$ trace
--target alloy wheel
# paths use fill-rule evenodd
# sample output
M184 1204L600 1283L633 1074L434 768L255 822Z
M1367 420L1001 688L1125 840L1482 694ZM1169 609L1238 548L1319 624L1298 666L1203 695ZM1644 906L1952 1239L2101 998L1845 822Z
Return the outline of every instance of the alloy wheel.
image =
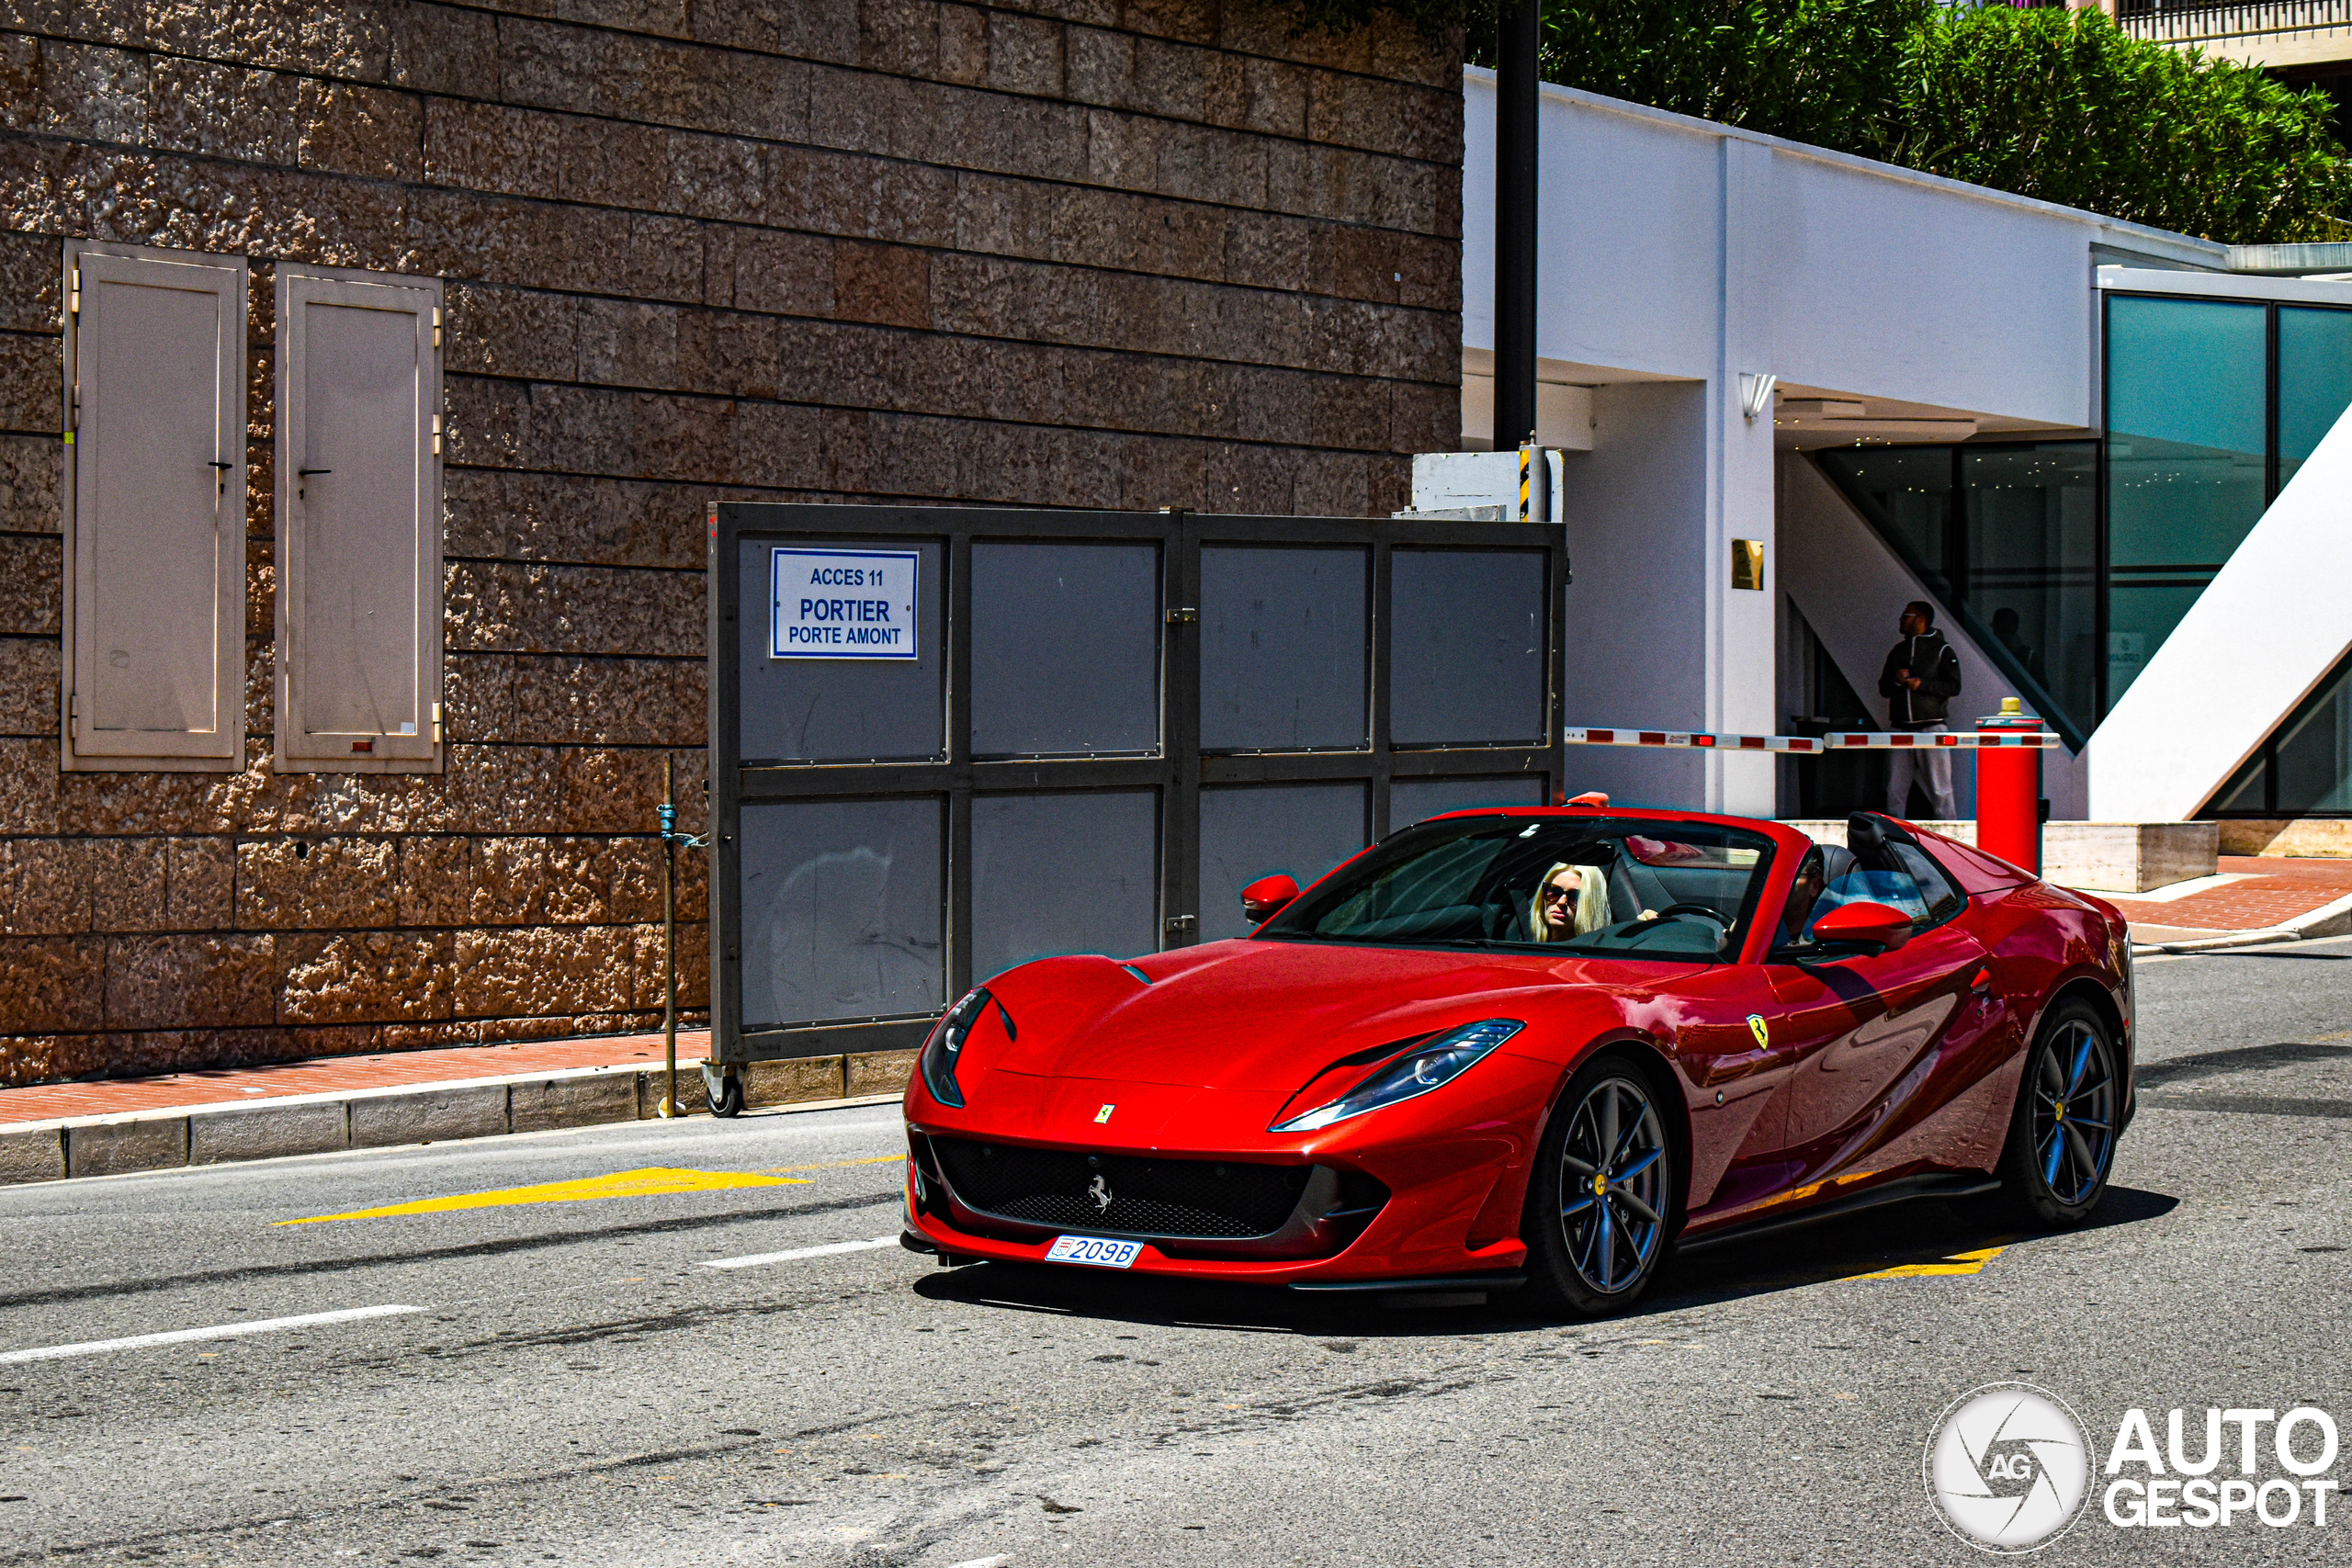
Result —
M2112 1053L2101 1032L2077 1018L2067 1021L2050 1040L2037 1061L2031 1109L2031 1130L2036 1167L2054 1200L2070 1207L2083 1203L2104 1181L2114 1146L2115 1074Z
M1665 1187L1667 1145L1663 1129L1646 1089L1627 1077L1609 1077L1597 1083L1574 1111L1562 1150L1559 1209L1569 1260L1588 1288L1607 1295L1632 1289L1644 1280L1661 1243L1668 1201Z

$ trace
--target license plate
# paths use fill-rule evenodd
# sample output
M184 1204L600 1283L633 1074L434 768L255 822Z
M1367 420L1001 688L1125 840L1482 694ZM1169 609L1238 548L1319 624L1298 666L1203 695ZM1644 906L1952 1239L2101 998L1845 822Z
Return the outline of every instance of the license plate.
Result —
M1140 1251L1142 1243L1073 1235L1061 1235L1052 1243L1046 1256L1046 1260L1122 1269L1129 1268Z

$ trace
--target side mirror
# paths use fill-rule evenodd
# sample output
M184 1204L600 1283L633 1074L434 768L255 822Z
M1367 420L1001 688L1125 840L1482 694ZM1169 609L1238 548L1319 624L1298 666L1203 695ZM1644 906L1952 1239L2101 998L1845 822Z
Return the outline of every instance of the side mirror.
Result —
M1913 934L1913 919L1895 908L1881 903L1863 901L1839 906L1820 916L1812 925L1811 937L1818 942L1842 942L1867 946L1879 953L1894 951L1904 945Z
M1240 898L1245 918L1253 926L1263 922L1296 898L1301 890L1290 875L1278 874L1262 878L1250 885L1241 891Z

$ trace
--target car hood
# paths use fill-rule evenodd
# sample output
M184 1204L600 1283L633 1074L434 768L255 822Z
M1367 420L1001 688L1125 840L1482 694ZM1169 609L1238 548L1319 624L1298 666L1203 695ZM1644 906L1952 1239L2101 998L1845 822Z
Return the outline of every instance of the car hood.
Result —
M1061 957L1023 965L986 983L1015 1027L1010 1037L989 1026L976 1030L966 1063L1034 1077L1207 1089L1295 1091L1338 1057L1488 1018L1518 1018L1533 1025L1565 1000L1564 987L1646 994L1702 966L1692 964L1561 958L1537 953L1433 952L1245 939L1146 956L1125 965L1100 957Z

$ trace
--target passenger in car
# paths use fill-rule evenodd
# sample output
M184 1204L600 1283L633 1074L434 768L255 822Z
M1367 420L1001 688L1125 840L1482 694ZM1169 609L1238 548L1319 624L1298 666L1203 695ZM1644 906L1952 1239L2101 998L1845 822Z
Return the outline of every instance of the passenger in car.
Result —
M1595 931L1611 922L1605 874L1598 867L1562 862L1554 863L1540 883L1531 906L1529 926L1535 941L1542 942L1563 941Z
M1795 943L1805 941L1807 927L1826 884L1825 858L1819 847L1807 852L1796 874L1785 905L1782 919L1782 942Z

